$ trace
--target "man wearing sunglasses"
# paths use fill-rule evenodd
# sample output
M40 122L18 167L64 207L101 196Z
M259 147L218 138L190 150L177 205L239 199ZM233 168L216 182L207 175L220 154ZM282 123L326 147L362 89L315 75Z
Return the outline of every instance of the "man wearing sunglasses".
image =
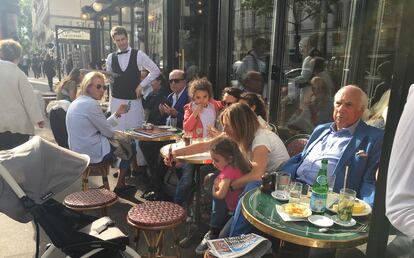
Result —
M168 95L166 102L159 105L159 109L166 119L177 118L177 127L181 129L183 124L184 110L184 105L190 101L188 94L187 86L187 82L185 78L185 74L183 70L176 69L171 71L169 75L169 83L172 93Z
M160 71L156 64L143 52L139 50L133 49L129 46L128 35L126 29L120 26L117 26L111 29L111 37L114 43L117 47L117 51L108 55L106 62L106 70L118 74L111 85L110 103L109 108L112 113L116 111L120 104L128 104L129 108L129 112L121 117L118 126L114 129L119 130L143 126L144 118L144 111L142 103L142 98L146 98L150 94L152 90L150 83L160 75ZM137 162L140 167L145 166L146 162L142 153L141 149L137 146ZM149 73L141 82L140 75L140 71L146 69Z

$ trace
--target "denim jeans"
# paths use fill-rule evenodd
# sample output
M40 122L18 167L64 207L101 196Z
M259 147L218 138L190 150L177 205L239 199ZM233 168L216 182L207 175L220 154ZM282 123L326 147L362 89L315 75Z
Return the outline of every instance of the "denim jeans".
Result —
M210 228L220 229L221 230L230 218L229 211L227 207L227 205L224 199L219 199L213 198L212 202L212 206L210 220Z
M256 188L261 185L261 181L252 181L254 182L249 182L245 187L241 195L236 208L232 221L230 231L230 237L236 236L240 236L242 234L246 234L252 231L252 226L245 218L242 213L242 203L241 198L244 194L252 189Z
M194 185L194 177L193 177L195 166L192 164L186 164L182 167L181 172L181 176L177 185L174 201L177 204L181 206L186 207L188 206L188 202L189 200L192 195L192 189Z

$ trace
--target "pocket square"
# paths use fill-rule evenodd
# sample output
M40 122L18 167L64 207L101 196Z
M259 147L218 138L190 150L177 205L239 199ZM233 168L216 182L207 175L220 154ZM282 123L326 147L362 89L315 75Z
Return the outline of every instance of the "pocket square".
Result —
M359 151L355 153L355 156L363 157L367 157L369 155L363 150L359 150Z

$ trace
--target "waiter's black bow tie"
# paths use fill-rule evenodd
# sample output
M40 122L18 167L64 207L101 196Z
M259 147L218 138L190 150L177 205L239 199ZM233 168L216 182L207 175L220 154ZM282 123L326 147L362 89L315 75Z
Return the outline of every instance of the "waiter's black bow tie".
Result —
M129 50L123 50L125 51L121 51L117 52L117 55L120 55L125 54L129 52Z

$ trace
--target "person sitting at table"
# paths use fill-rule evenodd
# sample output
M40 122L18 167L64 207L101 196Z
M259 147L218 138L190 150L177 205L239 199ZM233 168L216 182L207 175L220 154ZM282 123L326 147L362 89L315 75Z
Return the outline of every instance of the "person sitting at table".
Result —
M83 78L84 74L82 74L79 68L73 68L67 77L64 78L58 85L56 89L57 96L56 97L57 100L66 100L71 102L75 100L76 98L77 90L79 85Z
M164 77L165 76L161 75L151 82L152 91L147 97L143 104L144 106L145 117L147 123L151 123L155 125L165 125L165 117L161 113L158 107L166 101L168 94L168 89L164 85Z
M202 138L208 136L208 127L214 126L216 119L217 115L223 107L222 102L213 99L213 92L211 83L205 78L192 80L189 89L189 94L192 100L192 101L184 106L185 111L184 116L183 128L185 132L191 134L193 138Z
M225 199L226 206L220 206L217 208L226 208L224 211L218 211L224 215L222 217L212 216L209 226L208 239L214 239L218 238L220 231L232 215L237 205L239 195L242 193L241 189L235 191L231 191L229 189L231 181L240 178L251 170L251 165L250 163L241 152L236 142L228 137L222 136L215 139L211 146L210 152L211 158L216 169L220 171L218 176L215 180L212 189L212 194L214 198L221 200ZM204 238L195 251L198 254L203 254L207 248L207 242Z
M102 98L107 88L105 85L105 78L103 74L99 72L91 72L86 74L80 86L80 95L76 100L72 102L68 109L66 117L66 122L68 137L69 148L76 152L89 155L91 163L99 163L107 160L112 159L114 149L108 140L114 136L113 127L117 125L117 120L124 114L128 112L128 104L121 104L117 110L107 119L104 115L98 101ZM125 184L125 174L129 166L129 160L122 160L119 166L120 171L117 183L114 190L115 193L120 194L132 189L133 187Z
M268 120L267 109L264 101L262 97L259 95L255 93L251 92L245 92L241 94L239 102L246 104L254 111L257 116L260 123L263 127L268 127ZM271 129L270 126L269 129Z
M237 179L232 181L229 188L231 191L243 189L243 193L257 187L261 184L261 177L266 172L276 171L282 164L289 159L289 155L281 139L273 132L261 126L255 113L246 105L242 103L235 103L225 109L221 115L221 120L226 137L229 137L238 143L241 150L245 157L255 164L250 172ZM250 223L245 219L241 213L241 203L239 200L232 220L230 231L230 236L239 235L245 232L249 232L251 228ZM174 158L178 156L200 153L210 150L214 138L204 142L177 149L172 152ZM214 207L226 204L214 198L213 210L211 216L222 216L222 214L218 214ZM164 161L167 165L172 163L167 156ZM219 237L229 235L229 232L223 232ZM204 238L209 239L208 233Z
M213 97L212 84L205 78L200 79L195 79L190 82L189 91L192 101L184 106L185 111L184 116L183 128L186 134L191 134L192 139L208 137L208 128L214 125L218 113L222 107L222 102L214 100ZM177 185L174 201L178 204L186 207L191 195L191 188L193 184L193 179L194 165L190 164L185 164L180 171L179 181Z
M188 103L190 99L189 98L187 88L187 83L184 70L175 69L170 72L169 77L169 82L172 93L168 95L167 100L159 105L159 109L161 113L166 120L173 118L177 118L177 127L182 128L184 116L184 105Z
M223 108L221 112L227 107L233 104L238 102L240 98L240 96L243 92L240 88L234 87L225 87L222 92L222 100ZM217 118L214 127L209 127L208 134L209 132L209 137L215 137L222 133L223 129L220 120L220 115L217 115Z
M383 137L383 131L368 125L360 119L367 108L368 102L367 95L358 87L353 85L349 85L342 88L335 94L333 116L334 122L321 125L315 128L304 150L299 154L294 156L285 163L281 170L290 173L292 179L311 185L312 185L319 170L321 165L321 161L324 157L328 159L328 175L336 175L335 185L333 189L336 193L344 186L344 180L345 170L348 165L349 168L348 179L345 186L354 190L357 192L357 197L365 201L372 206L373 205L375 190L375 173L378 167Z

